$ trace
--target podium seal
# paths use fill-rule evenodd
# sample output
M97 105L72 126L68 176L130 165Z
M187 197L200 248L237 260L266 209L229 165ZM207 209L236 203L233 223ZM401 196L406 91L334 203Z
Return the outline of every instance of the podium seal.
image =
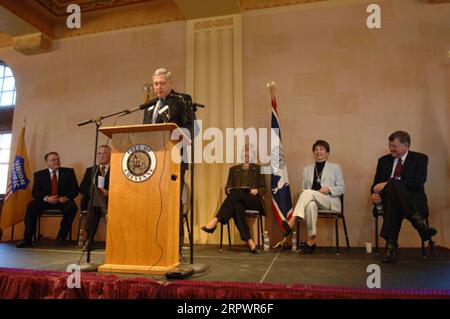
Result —
M133 182L143 182L149 179L153 174L155 170L157 162L155 153L150 147L144 144L136 144L129 148L124 154L122 160L122 171L126 178Z

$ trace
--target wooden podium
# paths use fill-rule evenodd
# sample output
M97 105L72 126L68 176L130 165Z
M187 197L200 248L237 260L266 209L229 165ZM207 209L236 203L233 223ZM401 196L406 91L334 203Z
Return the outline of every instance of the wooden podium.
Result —
M180 156L178 151L172 154L172 148L177 142L170 139L172 131L178 129L178 125L171 123L164 124L121 126L100 128L100 131L112 139L112 152L111 156L107 230L106 237L106 250L105 263L98 268L102 272L161 274L179 266L180 181L180 165L172 160L172 156Z

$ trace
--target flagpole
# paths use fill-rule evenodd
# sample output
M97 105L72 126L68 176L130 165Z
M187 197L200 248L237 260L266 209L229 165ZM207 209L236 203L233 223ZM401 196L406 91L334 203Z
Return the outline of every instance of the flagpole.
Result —
M275 94L276 90L276 83L271 80L266 85L270 92L271 96L271 127L272 133L275 131L277 138L278 147L271 146L272 152L272 158L271 162L272 166L271 182L272 208L276 220L279 226L283 229L283 224L292 216L292 202L285 155L283 151L281 136L281 131L278 112L278 107ZM276 244L277 247L285 244L285 238ZM271 144L275 143L272 139Z

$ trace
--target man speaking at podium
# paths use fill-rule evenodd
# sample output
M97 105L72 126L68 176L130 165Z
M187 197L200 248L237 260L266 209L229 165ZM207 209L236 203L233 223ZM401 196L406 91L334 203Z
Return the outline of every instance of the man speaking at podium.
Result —
M155 70L152 77L152 86L155 93L157 96L148 103L149 107L144 110L144 115L143 124L150 124L165 123L169 122L177 124L180 128L184 128L188 129L192 137L193 131L193 117L191 105L192 101L191 96L187 94L182 94L178 93L173 90L172 73L168 70L164 68L160 68ZM182 206L180 198L180 254L184 236L184 230ZM181 189L180 196L182 196L185 172L188 168L188 163L182 161L181 166L181 179L180 183Z
M190 107L191 96L177 93L173 90L172 73L168 70L164 68L159 68L153 73L152 86L157 97L152 100L147 104L151 106L145 108L143 124L151 124L171 122L176 124L180 127L189 129L193 127L192 118Z

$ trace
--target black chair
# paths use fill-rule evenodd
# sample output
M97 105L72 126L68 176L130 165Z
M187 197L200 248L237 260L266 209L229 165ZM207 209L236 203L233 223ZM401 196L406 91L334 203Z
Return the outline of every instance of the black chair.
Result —
M246 218L254 219L255 218L257 219L258 225L257 247L261 250L261 246L264 241L263 236L264 236L263 223L263 217L262 213L258 210L245 210ZM223 251L223 228L224 224L221 223L220 230L220 251ZM230 226L228 222L227 224L228 240L229 247L231 247L231 243Z
M375 205L372 212L375 219L375 248L374 252L375 254L379 254L379 225L378 218L384 214L382 213L384 213L382 209L378 210ZM425 242L421 237L421 254L424 259L426 258L426 255ZM434 250L434 242L431 238L428 242L430 249L431 252L435 251ZM428 218L426 218L425 221L426 224L429 225Z
M58 209L47 209L42 212L38 217L37 221L36 240L38 240L43 237L40 231L41 223L41 218L59 218L57 217L63 218L62 210ZM69 240L72 240L72 228L70 228L69 235Z
M318 218L333 218L335 221L336 248L336 254L338 255L340 254L339 241L339 227L338 222L341 218L343 225L347 248L347 251L349 251L350 247L347 229L345 220L344 209L344 195L341 195L340 197L342 212L336 212L338 211L319 209L318 212ZM299 246L300 240L300 223L301 219L297 217L297 242Z

